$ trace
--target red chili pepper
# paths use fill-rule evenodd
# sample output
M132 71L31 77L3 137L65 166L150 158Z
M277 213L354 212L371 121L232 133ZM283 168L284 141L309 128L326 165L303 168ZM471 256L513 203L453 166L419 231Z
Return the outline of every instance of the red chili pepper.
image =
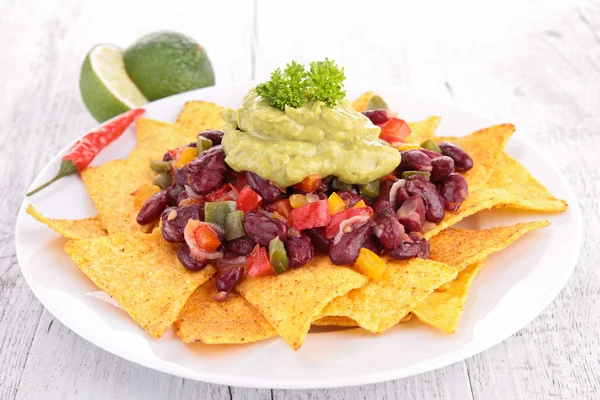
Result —
M73 145L62 159L58 173L51 180L26 194L27 197L36 193L63 177L75 174L85 169L94 158L101 150L120 136L132 122L144 113L144 109L139 108L127 112L107 123L103 125L98 129L87 134Z

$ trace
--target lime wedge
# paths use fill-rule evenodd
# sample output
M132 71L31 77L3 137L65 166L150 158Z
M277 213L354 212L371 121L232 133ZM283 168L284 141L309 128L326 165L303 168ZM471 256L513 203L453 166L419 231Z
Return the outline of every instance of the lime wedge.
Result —
M92 48L86 57L82 66L80 76L80 89L83 100L88 110L97 121L101 122L105 121L130 109L139 107L149 102L129 77L124 66L123 55L123 50L115 46L106 44L99 44Z

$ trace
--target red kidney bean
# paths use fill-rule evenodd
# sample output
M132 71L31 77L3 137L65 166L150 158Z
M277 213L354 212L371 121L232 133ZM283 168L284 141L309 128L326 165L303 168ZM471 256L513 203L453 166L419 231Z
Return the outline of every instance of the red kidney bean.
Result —
M377 241L372 235L365 243L362 247L367 249L371 251L376 254L381 255L382 251Z
M168 152L166 152L163 156L163 161L172 161L174 159L172 155Z
M322 179L318 189L317 190L318 193L326 193L330 190L330 186L328 182L326 180Z
M191 205L182 208L174 207L170 207L164 210L161 216L162 222L162 235L165 240L174 243L180 243L185 241L183 232L189 219L200 220L200 205Z
M212 141L213 145L213 146L220 145L222 141L223 135L224 137L224 132L219 130L206 130L202 132L197 135L208 139Z
M277 219L269 217L263 213L257 212L249 212L245 215L244 222L244 229L249 237L256 242L264 246L268 246L270 241L276 237L280 237L280 240L285 241L286 239L287 228L285 223Z
M326 227L316 228L310 229L303 231L310 239L315 248L319 251L325 253L329 253L331 245L331 240L326 237Z
M426 155L432 160L438 158L442 156L442 154L436 152L428 149L422 148L419 150Z
M380 243L385 249L390 250L397 246L402 240L405 230L403 225L398 220L390 204L390 215L377 215L375 221L377 225L374 229L375 236L378 237Z
M345 204L347 208L351 208L352 207L357 203L364 199L363 198L362 196L361 196L353 190L351 191L347 191L341 190L335 192L343 199Z
M163 190L153 196L143 205L138 214L136 219L138 224L145 225L152 222L158 218L168 205L169 199L165 191Z
M425 221L425 216L426 212L424 203L421 197L417 195L408 198L397 211L397 217L400 223L403 225L406 232L421 232L423 229L423 225Z
M402 151L401 154L401 160L400 164L398 168L401 171L412 171L431 172L432 168L431 159L420 150L412 149L414 150Z
M177 185L183 188L187 183L187 177L188 175L185 168L179 168L175 173L174 180Z
M216 275L216 287L219 292L223 292L232 293L242 278L244 273L244 267L242 266L229 268L223 271L218 271Z
M360 250L373 233L373 229L376 224L374 221L369 220L362 224L353 228L350 232L343 234L339 242L332 245L329 251L329 256L333 264L340 265L351 264L355 262L359 254Z
M452 158L446 156L442 156L431 160L432 168L430 180L433 182L437 182L442 180L449 176L454 170L454 162Z
M197 142L191 142L186 146L192 148L196 148L197 146Z
M469 170L473 167L473 161L469 154L456 144L444 141L439 143L439 147L442 149L442 154L451 158L454 160L454 164L455 170L461 172L465 172Z
M181 186L177 185L177 183L173 181L172 185L167 188L166 191L168 198L170 207L171 206L177 206L181 200L188 197L186 193L185 193L185 189ZM183 192L186 196L180 196Z
M310 262L314 255L314 246L308 236L301 232L298 236L290 238L285 242L285 247L289 262L289 267L300 267Z
M185 167L185 172L188 174L187 179L187 183L198 195L204 195L212 192L218 189L222 184L226 170L225 154L221 145L210 148L199 155Z
M396 207L400 207L410 196L407 191L405 186L401 186L398 190L396 194Z
M282 191L282 189L274 185L269 181L262 178L256 174L251 172L247 172L247 177L248 185L262 197L264 203L272 203L284 197L285 191Z
M390 200L390 190L395 181L390 180L386 180L382 182L381 181L379 194L377 197L373 202L373 206L374 210L376 210L381 207L380 204L384 201L389 202Z
M456 173L451 174L442 182L440 192L441 196L444 200L446 209L448 210L457 211L462 203L468 198L468 185L464 177Z
M430 245L420 232L412 232L409 234L409 238L413 241L419 245L419 251L417 255L417 257L425 259L429 258L430 254Z
M434 184L419 175L413 175L407 180L406 187L408 193L412 195L419 195L422 199L425 205L426 213L426 219L432 222L437 223L441 222L445 215L444 202L441 196L438 192Z
M247 235L242 237L228 241L226 242L225 247L227 252L231 254L235 254L237 256L248 256L253 250L257 243Z
M392 216L396 216L393 208L390 202L386 200L381 200L373 205L373 207L374 213L376 218L383 218Z
M414 236L410 236L410 239L403 242L394 248L389 254L391 258L402 260L409 259L417 257L425 259L429 258L430 252L430 246L428 242L422 237L422 235L420 239L413 240ZM413 235L413 233L409 234Z
M208 260L202 261L197 260L191 253L188 245L184 242L182 243L177 252L177 256L179 260L186 269L193 271L199 271L206 267L209 263Z
M363 111L362 114L369 118L373 124L378 125L382 124L388 121L390 118L389 114L387 110L379 109L375 110L371 110Z

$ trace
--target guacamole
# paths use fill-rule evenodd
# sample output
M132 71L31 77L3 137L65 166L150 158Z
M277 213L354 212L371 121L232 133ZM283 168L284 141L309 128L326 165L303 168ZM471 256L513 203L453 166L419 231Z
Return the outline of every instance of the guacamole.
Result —
M225 134L222 141L227 164L236 171L250 171L283 187L287 187L302 181L308 175L334 176L344 182L352 184L365 184L392 172L400 164L400 153L379 139L380 128L372 124L368 118L353 109L348 101L344 101L331 109L320 101L311 101L299 108L286 107L284 112L272 107L252 89L244 97L242 106L236 111L227 108L222 114L225 121Z

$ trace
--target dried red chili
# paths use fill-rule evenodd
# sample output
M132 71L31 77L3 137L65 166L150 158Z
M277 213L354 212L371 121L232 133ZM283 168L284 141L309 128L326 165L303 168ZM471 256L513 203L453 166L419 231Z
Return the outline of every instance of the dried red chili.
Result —
M63 177L75 174L85 169L94 158L101 150L120 136L132 122L144 113L144 109L139 108L125 112L124 114L103 125L98 129L87 134L73 145L62 159L58 173L48 182L33 190L26 194L26 196L32 195L43 189Z

